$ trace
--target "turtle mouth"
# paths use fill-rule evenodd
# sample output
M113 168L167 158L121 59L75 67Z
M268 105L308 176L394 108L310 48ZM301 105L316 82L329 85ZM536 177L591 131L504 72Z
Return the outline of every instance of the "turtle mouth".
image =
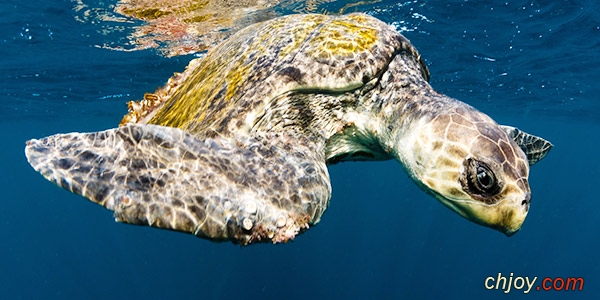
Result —
M513 236L514 235L521 230L520 229L519 227L518 229L514 230L510 229L506 229L503 231L506 236L509 237Z
M495 218L489 218L489 214L478 214L476 211L480 210L467 204L474 204L478 206L486 206L487 208L498 207L504 202L504 200L492 205L485 204L474 201L454 199L449 199L434 191L430 190L429 192L439 201L447 207L464 218L479 225L493 229L502 233L509 237L513 236L520 231L524 218L520 218L512 211L502 213L503 217L499 219Z

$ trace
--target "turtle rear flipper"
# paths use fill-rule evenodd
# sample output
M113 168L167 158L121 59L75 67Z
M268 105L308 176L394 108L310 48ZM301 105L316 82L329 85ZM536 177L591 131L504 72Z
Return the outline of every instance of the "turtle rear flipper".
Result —
M231 240L243 244L259 241L285 242L318 221L328 204L331 189L324 159L308 140L301 142L286 135L273 135L262 137L248 137L234 141L222 138L201 140L178 129L154 125L132 125L100 132L60 134L28 142L25 150L29 163L46 178L62 187L114 211L116 221L182 231L215 240Z

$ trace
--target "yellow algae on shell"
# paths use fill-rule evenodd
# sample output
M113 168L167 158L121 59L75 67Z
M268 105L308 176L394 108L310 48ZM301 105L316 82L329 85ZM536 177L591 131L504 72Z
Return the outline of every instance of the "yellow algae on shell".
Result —
M204 59L196 60L181 74L172 79L167 86L152 94L154 100L148 105L130 105L130 112L121 123L134 122L155 124L179 128L198 135L246 133L254 126L266 107L276 97L289 92L308 91L314 93L347 91L359 88L380 73L399 50L409 51L420 59L408 41L383 22L364 14L353 14L341 16L331 16L312 14L286 16L250 26L240 31L209 52Z
M244 38L231 38L201 61L200 65L192 69L191 75L177 89L170 100L166 102L164 107L148 122L159 125L183 128L191 130L195 125L203 122L209 112L211 120L217 120L226 116L228 110L219 110L223 108L235 109L236 104L247 105L241 101L230 103L240 88L247 85L250 74L262 60L266 63L260 65L266 71L271 65L272 56L274 49L268 45L276 45L281 42L277 40L290 29L285 26L285 20L278 19L269 23L271 25L253 34L258 26L251 26L240 32L239 36L246 37L253 36L248 40ZM300 42L304 41L311 30L306 30L302 35L296 35L295 39ZM311 25L310 21L305 24L306 28L314 28L317 24ZM269 74L264 72L263 76Z
M289 33L293 35L292 42L282 48L282 49L279 53L279 57L281 58L290 54L294 50L299 48L301 43L305 41L307 36L315 30L316 26L324 21L327 17L323 15L307 15L305 19L308 23L304 26L298 26ZM274 26L282 27L286 25L281 22L273 22L279 24L272 24Z
M349 20L336 20L332 22L330 26L323 28L315 38L311 40L313 47L310 47L308 53L316 58L325 58L329 56L347 56L354 55L358 52L367 51L372 47L377 40L377 29L373 28L369 28L361 25L360 21L350 17Z

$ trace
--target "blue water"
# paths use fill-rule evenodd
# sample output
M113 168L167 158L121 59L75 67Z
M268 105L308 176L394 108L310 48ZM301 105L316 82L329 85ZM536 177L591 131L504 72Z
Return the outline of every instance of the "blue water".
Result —
M418 189L407 177L397 162L345 163L330 167L333 190L331 205L320 224L286 245L259 245L243 248L227 243L217 244L185 234L114 223L110 212L49 183L28 166L23 151L25 140L60 132L101 130L115 126L126 111L125 101L137 98L163 84L173 72L182 70L191 57L164 58L155 50L120 52L95 47L126 38L127 28L115 32L112 22L77 22L82 13L73 10L74 2L66 0L7 1L0 2L0 126L2 130L0 236L0 299L272 299L457 298L598 299L600 292L600 236L598 191L600 168L598 155L600 124L600 2L594 0L576 1L504 1L486 5L481 1L386 1L356 7L397 26L418 48L430 67L434 88L478 107L501 123L510 124L553 141L555 147L548 157L532 168L530 179L533 197L530 213L521 231L511 238L464 220ZM543 277L584 277L584 291L518 291L486 290L484 280L497 274L538 277L537 286ZM86 0L88 7L107 10L117 1ZM330 3L331 11L344 5Z

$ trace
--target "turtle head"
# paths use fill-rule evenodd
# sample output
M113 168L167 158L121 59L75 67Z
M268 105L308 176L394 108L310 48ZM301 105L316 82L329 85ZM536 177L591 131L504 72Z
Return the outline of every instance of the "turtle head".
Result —
M515 128L499 125L486 115L468 106L460 106L447 113L438 115L431 120L420 124L408 144L408 150L403 161L409 172L419 185L445 205L464 217L474 222L500 231L510 236L519 230L528 212L531 198L530 188L528 183L529 167L548 153L553 144L542 139L525 133Z

